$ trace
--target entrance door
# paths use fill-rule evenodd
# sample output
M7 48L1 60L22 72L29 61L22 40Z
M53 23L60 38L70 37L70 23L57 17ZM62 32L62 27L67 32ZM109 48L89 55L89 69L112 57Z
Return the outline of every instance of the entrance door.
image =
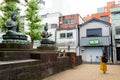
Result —
M86 50L86 61L89 62L90 62L90 59L92 58L92 62L100 62L99 58L97 57L100 57L102 54L102 47L87 47ZM91 56L92 56L92 57L91 57Z
M120 47L115 48L117 49L117 60L120 61Z

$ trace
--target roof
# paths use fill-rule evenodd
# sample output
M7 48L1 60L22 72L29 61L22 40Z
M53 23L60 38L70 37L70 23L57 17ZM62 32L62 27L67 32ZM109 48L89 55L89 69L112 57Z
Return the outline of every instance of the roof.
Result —
M108 22L95 18L91 18L91 19L82 24L78 24L81 26L78 27L82 27L82 26L92 22L99 22L110 26L112 25Z

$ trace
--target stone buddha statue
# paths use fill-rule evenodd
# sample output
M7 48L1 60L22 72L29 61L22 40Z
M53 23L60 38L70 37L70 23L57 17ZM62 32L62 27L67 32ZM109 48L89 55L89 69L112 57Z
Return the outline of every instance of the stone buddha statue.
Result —
M46 25L44 27L44 31L43 31L41 36L43 37L41 38L50 38L48 37L52 36L52 34L47 32L48 30L48 24L46 22Z
M45 27L44 25L44 30L41 35L42 37L41 44L55 44L55 42L48 39L51 35L52 37L52 34L47 32L48 30L48 24L46 23Z
M17 10L14 10L9 19L6 21L4 25L5 25L5 28L7 28L7 31L5 35L3 35L3 39L6 40L12 39L13 40L27 40L27 36L24 34L19 32L19 29L17 19L18 18L17 13L18 15Z
M17 31L18 32L19 31L17 19L17 11L15 10L14 9L13 13L12 13L10 18L6 21L5 26L8 30L6 34L7 35L18 35Z

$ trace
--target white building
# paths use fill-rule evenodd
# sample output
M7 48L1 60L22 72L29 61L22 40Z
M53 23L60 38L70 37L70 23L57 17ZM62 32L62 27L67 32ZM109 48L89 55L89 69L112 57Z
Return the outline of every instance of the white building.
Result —
M83 61L88 62L99 62L99 58L98 57L102 56L103 51L105 52L108 57L108 58L112 57L111 50L111 39L110 28L111 24L107 22L94 18L91 19L84 23L79 25L78 27L79 31L79 33L78 33L80 37L78 37L78 42L80 42L80 44L78 46L79 52L77 53L81 53L79 54L83 56L82 57Z
M112 34L113 48L113 53L114 63L116 63L120 61L120 4L118 4L114 7L116 8L111 8L110 10L111 14L111 18L112 30Z
M74 29L62 29L64 30L60 29L57 29L57 42L56 40L58 48L60 50L65 50L67 52L76 52L76 28L72 28Z
M71 15L60 16L59 19L59 28L57 30L57 41L56 42L59 50L65 50L67 52L75 52L76 53L77 52L77 48L76 50L77 44L76 46L77 42L77 36L76 32L77 34L77 29L76 28L77 24L80 24L84 22L82 18L79 14L69 14ZM79 54L75 54L78 55L79 55Z

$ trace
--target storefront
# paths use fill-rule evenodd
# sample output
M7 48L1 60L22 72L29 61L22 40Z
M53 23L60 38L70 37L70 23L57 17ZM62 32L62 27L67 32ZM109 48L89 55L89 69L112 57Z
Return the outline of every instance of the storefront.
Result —
M112 57L111 45L111 41L110 28L110 23L94 18L93 18L88 21L80 25L81 26L77 29L81 29L79 30L80 40L80 54L82 55L83 61L88 62L100 62L100 56L102 55L103 51L105 52L109 59L111 58L109 57Z

